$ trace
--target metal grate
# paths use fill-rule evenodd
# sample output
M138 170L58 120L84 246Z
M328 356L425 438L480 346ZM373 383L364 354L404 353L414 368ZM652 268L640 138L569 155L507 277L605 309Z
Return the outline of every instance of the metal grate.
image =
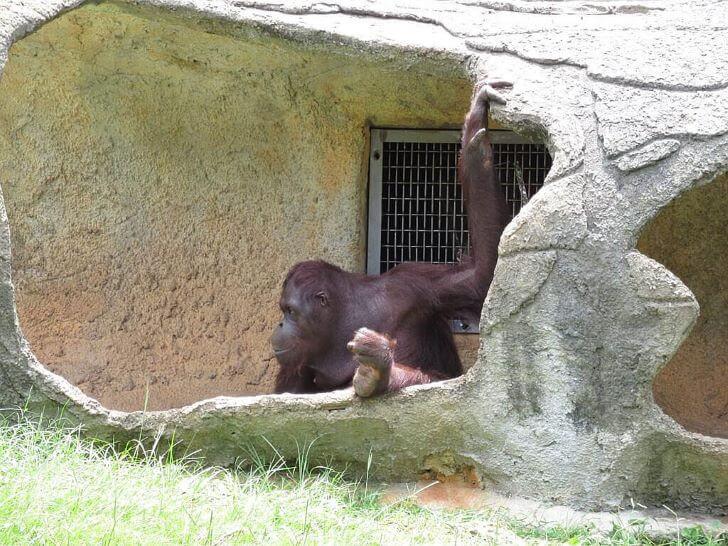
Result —
M458 131L372 130L372 152L370 162L370 205L368 273L382 273L403 261L419 261L439 263L454 263L470 246L461 189L458 183L456 164L460 146ZM492 137L496 175L501 184L513 217L521 210L522 198L517 179L522 177L528 198L540 188L551 165L551 158L543 144L529 142L509 131L492 131Z

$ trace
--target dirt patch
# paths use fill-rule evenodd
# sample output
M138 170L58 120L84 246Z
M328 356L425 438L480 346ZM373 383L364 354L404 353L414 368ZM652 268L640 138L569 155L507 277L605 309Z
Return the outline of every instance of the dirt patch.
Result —
M678 276L693 291L700 305L700 315L694 328L671 361L662 369L655 379L653 388L655 399L666 412L687 429L709 435L728 438L728 273L728 235L726 231L728 204L728 174L707 185L691 190L666 207L644 231L638 244L639 250L663 264Z
M384 490L381 501L385 505L396 504L405 500L410 500L422 506L445 509L482 509L488 506L488 494L482 489L466 480L462 479L448 481L424 480L409 484L395 484L388 487Z

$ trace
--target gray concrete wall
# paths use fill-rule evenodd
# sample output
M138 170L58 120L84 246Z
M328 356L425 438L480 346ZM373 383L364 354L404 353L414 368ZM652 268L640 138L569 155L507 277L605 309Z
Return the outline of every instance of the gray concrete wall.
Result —
M296 456L297 446L317 438L312 458L357 470L372 460L371 477L405 479L420 475L463 474L499 491L588 508L619 508L634 502L721 513L728 511L728 439L689 431L664 412L653 396L654 379L676 353L699 317L698 299L676 275L635 248L642 231L661 210L690 190L728 171L728 65L724 3L716 0L697 2L503 2L456 0L425 4L346 0L324 4L294 1L251 1L145 0L143 10L174 28L179 18L231 41L250 42L251 29L262 29L319 51L345 55L348 61L390 67L407 83L392 96L406 105L424 79L407 75L423 63L448 80L466 68L472 80L488 75L514 80L506 105L493 108L492 115L502 123L546 138L554 160L546 185L504 231L496 275L483 309L479 361L464 377L371 400L358 400L348 391L309 396L218 397L177 410L127 413L109 410L39 364L19 331L11 273L8 222L0 215L0 396L3 405L24 404L32 411L61 411L96 436L118 440L158 435L162 442L173 439L215 464L229 464L244 456L251 445L263 450L269 440L284 456ZM0 12L0 65L10 44L77 2L70 0L6 2L8 9ZM101 3L101 9L139 9L129 4ZM2 122L4 136L18 129ZM444 100L439 87L433 103ZM155 49L139 40L139 48Z

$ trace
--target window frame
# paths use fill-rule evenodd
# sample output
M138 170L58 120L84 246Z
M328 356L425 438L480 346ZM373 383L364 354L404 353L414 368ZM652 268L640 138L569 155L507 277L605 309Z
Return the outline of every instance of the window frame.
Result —
M380 275L381 253L382 217L382 192L383 146L385 142L451 143L458 143L460 139L460 130L436 129L402 129L370 128L370 143L368 189L367 243L366 256L366 273L370 275ZM539 144L541 143L528 139L509 130L489 129L492 144Z

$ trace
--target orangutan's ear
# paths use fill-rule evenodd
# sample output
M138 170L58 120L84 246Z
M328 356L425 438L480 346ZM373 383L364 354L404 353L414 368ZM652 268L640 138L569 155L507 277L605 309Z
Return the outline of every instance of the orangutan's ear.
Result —
M325 291L321 291L315 294L316 298L319 302L322 307L326 307L329 303L329 299L328 295Z

